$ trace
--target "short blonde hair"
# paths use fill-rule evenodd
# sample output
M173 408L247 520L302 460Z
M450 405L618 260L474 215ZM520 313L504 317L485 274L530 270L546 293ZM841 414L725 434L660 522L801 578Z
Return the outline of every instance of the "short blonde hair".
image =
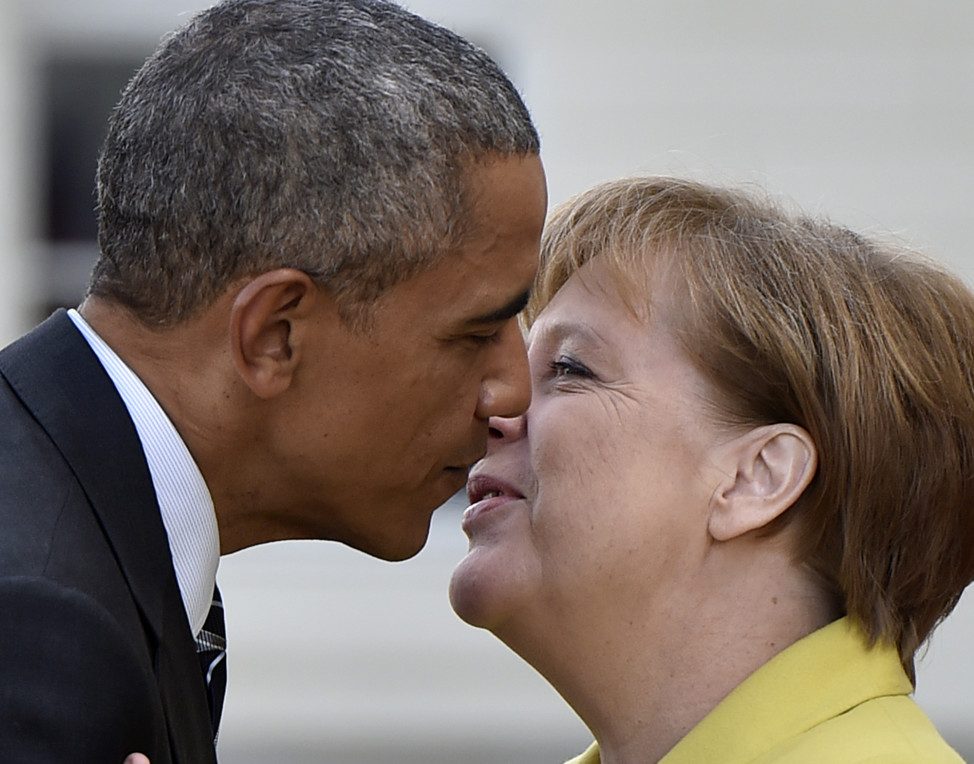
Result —
M803 496L768 532L795 524L798 559L816 572L871 639L893 642L912 677L914 652L954 606L974 573L974 295L959 279L917 254L796 213L757 194L673 178L647 177L610 182L583 193L552 212L543 240L542 264L526 320L532 321L573 272L595 257L608 264L621 298L639 316L649 316L650 283L663 264L681 277L686 288L679 301L682 344L716 391L715 409L729 424L751 426L779 422L798 424L810 433L819 451L819 471Z

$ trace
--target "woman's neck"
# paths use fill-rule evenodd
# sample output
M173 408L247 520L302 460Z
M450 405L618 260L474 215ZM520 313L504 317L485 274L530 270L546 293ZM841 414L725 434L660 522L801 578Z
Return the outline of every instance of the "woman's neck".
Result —
M757 553L730 577L717 566L704 572L695 583L676 586L667 601L654 601L641 610L608 602L586 609L586 616L547 624L533 634L498 635L547 678L584 721L600 744L601 764L642 764L659 761L741 682L780 651L840 616L812 577L787 557Z

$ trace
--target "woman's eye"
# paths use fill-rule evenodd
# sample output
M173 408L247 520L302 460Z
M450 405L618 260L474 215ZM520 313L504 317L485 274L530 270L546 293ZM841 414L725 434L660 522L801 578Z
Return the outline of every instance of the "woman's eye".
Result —
M551 362L550 367L553 378L560 378L575 377L580 378L590 378L594 376L592 372L583 364L574 359L566 357L562 357Z

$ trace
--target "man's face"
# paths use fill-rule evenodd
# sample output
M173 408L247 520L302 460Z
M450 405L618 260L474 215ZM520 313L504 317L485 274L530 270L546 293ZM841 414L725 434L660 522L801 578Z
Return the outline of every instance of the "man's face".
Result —
M401 559L414 555L425 543L432 511L465 485L468 468L485 453L488 417L519 415L531 400L524 342L515 316L524 304L536 271L540 236L546 209L546 186L541 162L535 155L475 165L468 176L472 197L470 234L460 250L447 255L438 265L389 289L376 303L369 331L355 331L342 324L326 299L293 384L286 432L277 431L277 442L287 442L281 486L289 497L287 522L295 536L335 539L384 559Z

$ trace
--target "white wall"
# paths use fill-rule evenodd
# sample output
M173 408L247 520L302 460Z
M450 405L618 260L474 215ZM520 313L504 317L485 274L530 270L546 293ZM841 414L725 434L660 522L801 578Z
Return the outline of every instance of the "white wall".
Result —
M31 167L32 144L27 140L33 120L29 91L32 79L28 59L30 52L24 42L24 26L20 5L0 3L0 347L28 328L26 315L36 286L31 247L33 186Z
M851 225L899 231L974 276L974 214L974 153L969 142L974 130L974 5L966 0L871 2L863 0L827 0L815 3L752 2L611 0L599 3L523 2L496 0L485 8L474 0L412 0L410 7L493 44L521 86L540 127L554 202L600 180L634 172L689 172L714 179L758 181Z

